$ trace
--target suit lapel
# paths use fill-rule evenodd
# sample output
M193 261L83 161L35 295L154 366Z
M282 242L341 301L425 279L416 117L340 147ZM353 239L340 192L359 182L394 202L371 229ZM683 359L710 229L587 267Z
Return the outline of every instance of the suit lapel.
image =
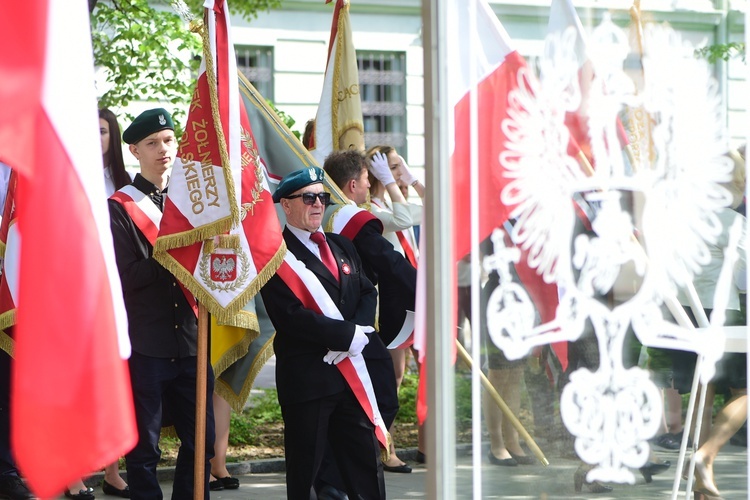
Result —
M283 234L288 248L295 256L299 260L305 264L305 266L319 278L331 297L338 301L339 283L319 258L314 254L289 230L286 227ZM329 245L332 249L335 258L338 266L340 261L340 255L337 253L338 249L334 252L333 246Z

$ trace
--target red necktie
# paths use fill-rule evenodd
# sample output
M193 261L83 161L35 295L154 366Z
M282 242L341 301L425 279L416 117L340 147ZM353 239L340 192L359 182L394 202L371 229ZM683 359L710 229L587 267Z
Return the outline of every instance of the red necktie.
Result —
M324 233L318 231L311 234L310 238L319 248L321 259L324 264L335 278L338 282L339 278L338 268L334 257L327 243Z

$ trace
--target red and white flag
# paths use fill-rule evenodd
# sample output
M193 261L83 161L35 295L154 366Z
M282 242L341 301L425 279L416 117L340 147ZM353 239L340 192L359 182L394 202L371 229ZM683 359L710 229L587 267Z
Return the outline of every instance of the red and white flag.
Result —
M282 261L285 250L279 222L265 176L258 149L243 102L240 98L235 54L231 38L227 0L207 0L204 4L206 25L210 41L210 58L204 57L190 109L186 126L172 172L168 193L153 256L166 267L221 321L229 321L259 290L274 273ZM215 71L215 84L207 70L208 58ZM218 103L212 102L209 89L215 85ZM217 133L214 113L218 113L222 134Z
M329 44L328 57L322 94L316 117L314 131L311 141L310 150L320 166L331 152L350 149L364 150L364 128L360 94L356 53L352 40L351 24L349 13L349 0L336 0ZM333 0L327 0L327 4Z
M48 498L60 493L70 483L127 453L137 441L131 390L125 355L129 354L126 317L115 261L102 173L102 159L95 97L93 60L87 2L83 0L27 0L7 4L0 19L0 141L0 158L19 174L15 198L18 210L17 225L22 241L18 254L18 297L11 399L12 448L20 470L37 496Z

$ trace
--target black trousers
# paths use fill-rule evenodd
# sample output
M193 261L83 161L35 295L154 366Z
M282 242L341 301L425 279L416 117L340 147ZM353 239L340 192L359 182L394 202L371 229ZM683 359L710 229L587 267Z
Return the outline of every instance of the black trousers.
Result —
M129 362L137 426L139 437L136 447L126 455L127 478L132 499L151 500L161 500L163 495L158 482L156 470L161 453L158 443L163 421L168 414L169 424L174 425L180 444L174 476L172 500L193 499L195 438L196 386L196 357L180 358L156 358L133 353ZM215 435L212 399L214 380L213 372L209 363L207 387L207 411L205 445L205 472L204 499L209 500L208 480L210 473L209 459L213 457Z
M346 491L350 499L385 499L385 486L378 442L374 432L374 427L351 391L347 390L334 395L306 402L281 406L285 425L284 431L287 493L287 498L294 500L317 499L314 484L328 443L341 475Z
M11 357L4 351L0 349L0 475L18 475L14 460L11 453L10 438L10 395L11 373Z

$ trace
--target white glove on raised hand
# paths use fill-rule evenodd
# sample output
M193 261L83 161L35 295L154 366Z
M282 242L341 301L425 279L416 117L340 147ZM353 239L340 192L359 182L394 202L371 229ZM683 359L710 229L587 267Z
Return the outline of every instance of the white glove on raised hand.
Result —
M371 170L376 179L377 179L385 186L394 182L395 182L393 175L390 169L386 155L378 152L371 158Z
M356 325L355 333L349 348L348 353L351 356L356 356L360 354L364 348L369 342L369 337L365 334L369 333L374 332L374 328L370 326L364 326Z
M324 356L323 360L330 365L332 364L335 365L344 360L349 355L347 351L330 351Z
M400 181L407 186L411 186L417 179L413 174L409 168L403 157L399 155L401 163L400 167L401 173Z

